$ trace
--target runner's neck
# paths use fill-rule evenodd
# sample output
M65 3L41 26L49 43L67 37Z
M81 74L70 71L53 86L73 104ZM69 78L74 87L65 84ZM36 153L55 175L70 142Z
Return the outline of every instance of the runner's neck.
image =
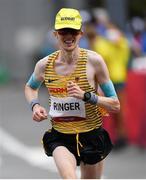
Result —
M62 50L61 51L59 55L59 58L62 63L67 64L76 64L77 61L79 56L79 50L80 52L79 48L78 48L74 49L74 50L70 52Z

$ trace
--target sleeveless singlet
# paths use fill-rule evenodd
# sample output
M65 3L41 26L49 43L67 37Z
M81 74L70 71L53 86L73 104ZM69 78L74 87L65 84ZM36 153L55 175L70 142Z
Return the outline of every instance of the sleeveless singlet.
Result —
M73 97L69 97L67 94L67 85L68 81L73 81L77 83L82 90L90 92L96 93L96 91L88 82L86 72L87 55L87 51L84 49L80 49L80 54L77 63L76 68L72 74L66 76L60 75L56 73L54 67L54 63L57 57L58 57L59 51L54 52L53 54L49 55L48 60L45 71L45 84L48 90L49 94L49 105L50 109L49 114L51 116L51 120L53 128L58 131L62 133L74 134L82 132L87 132L100 127L102 124L102 116L106 114L106 112L103 108L99 107L96 105L92 105L88 103L86 103L82 100Z

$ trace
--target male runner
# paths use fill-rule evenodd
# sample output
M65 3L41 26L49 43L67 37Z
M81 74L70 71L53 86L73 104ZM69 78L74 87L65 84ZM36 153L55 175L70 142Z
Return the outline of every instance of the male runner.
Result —
M81 49L78 45L79 41L83 34L81 29L82 23L82 19L78 10L67 8L63 8L57 13L55 23L55 29L54 34L58 42L59 50L48 56L40 60L36 65L33 73L25 87L25 96L31 107L33 115L33 120L39 122L44 120L48 117L46 109L39 103L38 96L39 88L44 81L48 90L49 106L49 116L51 117L52 129L45 132L43 139L43 143L45 151L48 156L53 156L61 178L68 179L77 179L76 170L76 166L80 164L81 172L81 178L87 179L92 178L101 178L103 163L103 159L108 155L112 148L112 144L108 134L102 127L102 117L105 113L105 108L107 111L118 112L120 108L119 101L109 76L108 70L101 56L95 52L85 49ZM105 96L101 96L97 94L99 85Z

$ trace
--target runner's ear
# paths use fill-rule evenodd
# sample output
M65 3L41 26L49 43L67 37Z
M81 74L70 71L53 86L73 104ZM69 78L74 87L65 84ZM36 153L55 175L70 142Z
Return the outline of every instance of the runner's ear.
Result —
M53 33L55 37L57 36L57 32L55 30Z

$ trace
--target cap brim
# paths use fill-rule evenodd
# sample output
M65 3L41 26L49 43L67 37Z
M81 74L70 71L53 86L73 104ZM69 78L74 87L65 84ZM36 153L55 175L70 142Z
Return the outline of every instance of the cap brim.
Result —
M75 25L67 25L69 24L62 25L58 24L60 25L55 25L55 30L63 29L64 28L69 28L77 30L80 30L81 28L81 26L77 25L79 26Z

